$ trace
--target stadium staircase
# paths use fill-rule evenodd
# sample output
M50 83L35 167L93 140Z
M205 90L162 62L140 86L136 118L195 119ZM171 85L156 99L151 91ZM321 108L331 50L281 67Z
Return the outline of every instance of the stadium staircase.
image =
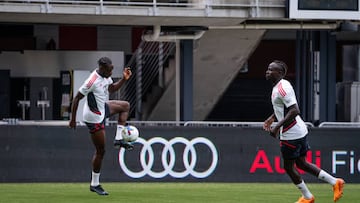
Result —
M194 120L205 120L222 96L224 92L242 69L248 58L260 42L265 31L263 30L209 30L199 40L195 41L194 52L194 64L193 75L194 79L193 86L193 112ZM173 79L165 90L162 96L155 106L147 120L162 120L166 121L175 120L175 90L176 88L175 79ZM221 36L227 36L226 38Z
M116 97L123 100L129 101L130 105L130 118L134 118L137 120L147 120L148 115L160 98L167 87L169 82L174 76L174 71L175 67L170 67L169 64L170 57L174 55L175 43L173 42L150 42L142 40L130 59L127 63L125 67L131 67L134 76L130 78L128 82L123 85L121 90Z
M194 90L194 120L205 120L225 91L237 75L243 68L248 58L257 46L265 32L264 30L239 31L233 30L210 30L205 33L203 37L194 42ZM173 57L175 53L175 42L153 42L141 41L141 42L126 66L132 67L134 75L123 87L117 97L130 102L131 106L130 114L132 119L139 120L158 120L169 121L175 119L175 94L176 90L175 77L175 62ZM229 54L229 47L233 50ZM227 36L226 38L220 36Z

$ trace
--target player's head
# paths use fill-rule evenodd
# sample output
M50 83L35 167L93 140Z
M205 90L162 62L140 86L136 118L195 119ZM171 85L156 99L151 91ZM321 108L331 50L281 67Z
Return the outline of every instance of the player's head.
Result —
M270 63L266 72L266 79L271 81L274 83L285 77L287 72L288 67L287 66L283 61L278 60L274 60L274 61Z
M102 77L106 77L107 78L111 76L112 74L113 67L111 59L110 59L107 57L103 57L98 60L99 69L99 73Z
M288 68L285 62L278 60L274 60L273 63L274 63L280 68L283 73L284 78L285 77L287 73Z

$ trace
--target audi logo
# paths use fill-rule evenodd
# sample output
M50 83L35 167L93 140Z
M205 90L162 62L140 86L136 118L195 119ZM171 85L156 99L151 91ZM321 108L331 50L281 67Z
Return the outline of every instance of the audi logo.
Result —
M163 138L159 137L155 137L148 140L141 138L137 138L137 143L143 144L139 156L140 163L142 170L138 171L134 171L130 170L126 163L125 159L125 153L131 153L133 152L128 152L121 148L119 152L119 162L120 166L124 173L130 177L135 178L140 178L146 175L155 178L162 178L169 175L175 178L183 178L190 175L196 178L205 178L212 174L216 167L218 162L218 153L216 148L213 143L209 140L203 137L197 137L191 140L181 137L177 137L173 138L169 141ZM211 164L207 170L201 171L196 171L195 167L197 163L197 153L195 147L197 144L201 144L205 145L210 149L212 156ZM182 155L182 159L184 166L184 170L180 171L175 171L174 168L176 156L174 148L174 144L181 144L185 145L185 147ZM163 145L161 156L161 163L163 167L163 171L156 171L152 170L154 163L155 155L160 153L155 153L152 147L155 144L159 144ZM188 158L191 157L191 160Z

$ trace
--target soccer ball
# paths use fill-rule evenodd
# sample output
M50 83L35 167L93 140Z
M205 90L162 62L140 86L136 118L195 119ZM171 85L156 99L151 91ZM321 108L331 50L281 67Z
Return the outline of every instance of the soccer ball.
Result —
M124 141L128 142L132 142L136 141L139 136L139 132L137 128L135 126L131 125L127 125L127 127L126 125L122 131L122 137Z

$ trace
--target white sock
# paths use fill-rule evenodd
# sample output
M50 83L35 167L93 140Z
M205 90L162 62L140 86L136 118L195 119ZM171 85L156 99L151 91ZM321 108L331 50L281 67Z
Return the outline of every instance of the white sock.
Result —
M323 170L321 170L318 176L319 179L329 183L329 184L333 185L337 184L336 183L337 178L334 177L329 174Z
M92 173L91 186L96 186L100 184L99 181L100 173L96 173L92 171Z
M304 198L307 199L311 199L313 196L311 192L309 190L303 180L300 184L296 185L301 192Z
M124 127L123 125L117 125L117 129L116 133L115 140L119 140L122 139L122 131Z

